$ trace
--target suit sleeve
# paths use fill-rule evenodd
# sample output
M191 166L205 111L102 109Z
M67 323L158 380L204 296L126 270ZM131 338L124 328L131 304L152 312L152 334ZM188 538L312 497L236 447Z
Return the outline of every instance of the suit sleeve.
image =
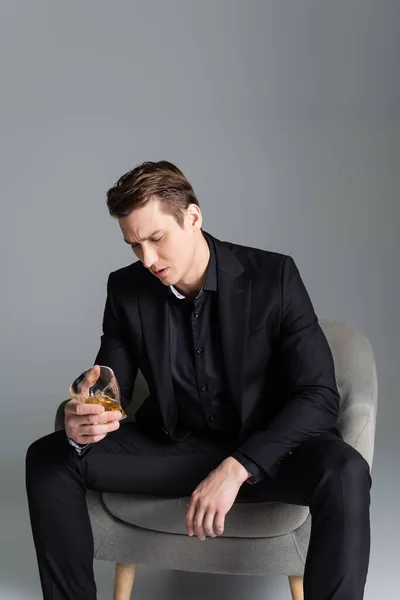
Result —
M265 477L266 474L264 470L259 467L256 463L247 457L240 451L236 450L230 455L234 458L251 473L251 477L245 481L247 483L252 484L256 483Z
M112 368L119 384L121 395L121 404L125 410L131 400L134 383L138 372L138 360L134 350L133 344L129 342L126 335L121 317L118 310L118 305L115 298L113 272L109 276L107 284L107 295L102 325L103 333L101 337L101 344L94 363Z
M275 349L278 369L284 390L285 402L279 412L274 416L265 429L254 432L238 449L263 469L271 478L275 477L280 462L304 441L327 431L335 425L338 416L340 399L336 384L334 365L330 348L316 316L310 299L295 263L291 257L286 256L283 263L281 275L281 290L280 329Z
M109 276L107 284L107 294L103 318L101 342L94 364L98 364L102 366L108 366L112 368L117 379L120 388L122 408L126 409L131 400L134 384L138 369L138 363L134 353L130 349L128 341L125 336L122 322L117 310L114 298L113 285L113 272ZM79 460L85 457L92 448L92 444L80 445L73 441L67 436L70 445L74 447L76 456Z

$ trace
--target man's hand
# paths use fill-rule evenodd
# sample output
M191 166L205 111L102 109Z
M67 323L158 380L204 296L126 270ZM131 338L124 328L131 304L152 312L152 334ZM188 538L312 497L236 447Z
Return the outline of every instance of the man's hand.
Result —
M119 411L105 411L103 406L95 404L84 404L75 399L71 399L65 406L65 429L66 433L71 439L80 444L96 443L105 438L108 433L114 431L119 428L119 423L123 414Z
M104 407L98 404L88 404L82 403L75 399L71 399L65 406L65 418L64 420L66 433L71 439L80 444L96 443L105 438L108 433L114 431L119 428L119 423L123 414L119 411L105 411ZM89 394L89 389L97 380L100 374L100 365L96 365L87 372L85 377L79 385L79 394L86 398Z
M252 474L236 460L232 457L228 457L199 484L192 494L187 515L187 529L189 536L197 535L203 542L206 538L206 534L212 537L222 534L224 530L225 520L225 516L231 508L235 500L242 483Z

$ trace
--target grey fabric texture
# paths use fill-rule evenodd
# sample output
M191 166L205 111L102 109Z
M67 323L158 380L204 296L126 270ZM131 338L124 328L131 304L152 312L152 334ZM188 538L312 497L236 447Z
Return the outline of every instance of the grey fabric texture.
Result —
M296 506L274 502L263 503L256 500L251 502L244 502L239 498L226 516L224 535L228 537L249 537L262 538L282 535L296 529L304 522L308 515L309 509L303 506ZM183 535L187 535L185 526L187 509L187 498L170 499L144 496L135 496L133 503L131 495L104 493L103 498L105 504L113 515L124 521L150 530ZM251 513L251 519L247 518Z
M308 508L272 502L237 501L227 515L224 535L201 542L197 537L190 538L185 532L185 508L189 498L166 499L153 497L88 491L87 501L95 542L95 558L125 563L148 564L159 568L218 573L302 575L310 536L311 518ZM326 336L332 351L341 403L338 425L346 442L356 448L372 467L377 407L377 379L375 361L370 343L360 331L351 326L337 321L321 319L320 324ZM147 395L147 385L139 371L131 403L127 409L128 419L132 421L137 410ZM58 408L55 424L55 430L64 428L64 401Z

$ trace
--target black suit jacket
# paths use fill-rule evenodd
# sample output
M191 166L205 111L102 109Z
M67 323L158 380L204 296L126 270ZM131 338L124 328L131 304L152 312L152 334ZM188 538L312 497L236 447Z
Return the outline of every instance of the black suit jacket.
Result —
M332 354L296 265L290 256L243 246L214 238L216 252L218 285L218 299L223 363L229 391L241 422L239 450L260 466L273 478L282 459L304 440L330 430L340 435L335 426L339 408L339 396L336 384ZM175 441L183 439L189 432L178 431L177 413L170 364L166 290L164 285L138 262L109 274L100 350L94 363L111 366L120 384L123 407L130 402L137 372L139 367L148 383L150 394L136 414L137 422L150 433Z

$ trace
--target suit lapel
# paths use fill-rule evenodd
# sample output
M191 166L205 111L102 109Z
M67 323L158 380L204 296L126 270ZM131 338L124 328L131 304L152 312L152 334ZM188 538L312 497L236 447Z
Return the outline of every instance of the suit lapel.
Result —
M157 280L152 281L153 276L149 275L148 286L141 291L139 298L139 308L143 329L143 336L152 372L155 389L165 425L170 429L174 430L177 423L177 410L174 398L174 393L170 362L170 338L168 304L166 297L166 288Z
M248 331L248 326L251 297L251 280L247 279L243 267L230 250L214 238L216 251L218 280L218 306L223 357L229 390L236 406L242 422L243 418L243 380L244 356Z

